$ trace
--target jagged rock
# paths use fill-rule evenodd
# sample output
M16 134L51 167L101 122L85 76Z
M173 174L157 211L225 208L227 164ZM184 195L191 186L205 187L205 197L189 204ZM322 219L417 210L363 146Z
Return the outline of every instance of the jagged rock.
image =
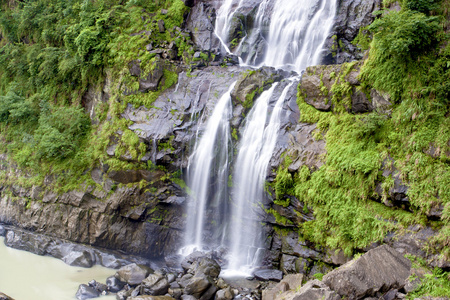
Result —
M282 245L282 251L283 253L299 257L310 259L317 261L323 259L323 254L319 252L312 249L303 241L300 241L297 234L295 232L291 232L285 236L281 237Z
M101 292L92 287L85 284L81 284L78 289L76 293L76 298L79 300L84 300L88 299L95 298L99 297L101 294Z
M185 288L193 277L193 275L191 274L186 274L184 275L177 281L179 285L183 288Z
M304 101L319 110L324 111L329 111L333 109L332 99L333 95L332 89L334 84L345 84L342 80L341 75L345 75L344 80L350 85L351 89L345 97L350 97L351 102L349 106L344 104L345 109L349 112L358 113L365 113L373 110L373 106L371 102L363 91L359 90L360 81L356 78L359 74L361 63L359 63L352 66L352 69L349 71L345 69L340 65L316 66L308 67L302 77L300 87Z
M226 39L230 43L230 48L233 52L234 49L239 43L244 36L245 32L245 17L242 13L237 11L233 15L230 21L229 28Z
M108 292L108 286L106 284L100 283L95 280L91 280L88 284L91 288L92 287L101 293L101 294L106 293L107 290Z
M141 289L143 294L156 295L163 295L167 293L169 288L169 283L166 277L160 274L155 273L150 275L142 281L142 289Z
M320 274L326 274L332 270L333 270L333 267L327 264L320 261L316 262L315 261L309 271L308 275L308 279L312 279L316 277L313 275Z
M116 293L121 290L122 290L123 286L124 288L125 282L120 281L117 277L113 276L111 276L106 279L106 284L108 288L108 291L115 293Z
M287 149L287 155L293 159L293 161L288 168L289 172L296 172L301 166L305 165L314 170L318 169L323 165L323 161L321 158L325 152L326 141L322 139L319 140L315 139L313 134L317 129L316 124L296 124L288 134L288 142L291 146ZM303 214L304 221L312 220L312 211L308 214ZM296 210L302 212L304 209L298 209ZM296 199L296 203L301 204Z
M295 296L295 292L292 290L296 290L301 287L303 278L303 274L289 274L284 277L280 282L271 288L267 288L262 291L262 300L272 300L276 299L283 300L291 299Z
M261 270L259 270L255 271L253 275L259 280L266 281L270 281L268 280L275 281L281 281L283 277L283 275L282 271L278 270L270 269L263 270L265 269Z
M206 3L197 3L191 10L188 18L186 21L186 28L190 31L192 35L192 39L197 47L202 50L209 51L220 48L220 42L214 33L214 29L213 20L215 17L215 12L214 8L210 6Z
M140 61L138 60L133 60L128 64L130 75L134 76L139 78L141 74Z
M158 28L160 33L164 33L165 31L165 24L164 20L158 20Z
M367 1L363 0L340 0L338 4L338 8L333 28L330 33L325 43L324 47L326 51L324 55L323 63L328 64L342 63L360 59L364 56L360 49L351 43L357 35L360 29L372 23L375 18L372 13L381 8L381 0L371 0Z
M217 278L219 276L221 269L220 265L214 260L210 258L205 257L198 260L198 264L196 264L192 267L195 275L202 274L204 274L213 278Z
M393 185L388 188L388 190L383 190L381 183L378 183L375 190L379 196L382 200L383 204L390 207L396 206L406 210L408 210L410 205L408 194L407 196L408 187L401 178L401 173L395 167L395 161L389 157L383 161L382 166L382 176L385 178L389 178L389 177L393 179Z
M186 285L184 291L185 294L192 295L198 299L204 293L208 290L210 286L215 285L213 281L209 276L203 275L198 275L200 276L196 276L192 277Z
M296 266L296 261L298 258L298 257L285 254L282 254L282 256L280 262L280 269L286 274L297 273Z
M352 259L352 258L346 255L345 255L343 251L338 249L336 250L327 249L326 253L323 258L323 261L330 264L338 265L342 265L346 263Z
M0 226L0 236L5 236L6 232L6 230L1 224Z
M117 271L115 276L120 280L120 281L125 282L133 286L136 285L140 284L150 273L153 273L153 270L148 267L142 265L138 265L135 263L133 263L123 267Z
M380 113L386 114L390 114L391 109L392 105L390 97L387 93L381 93L374 89L372 89L370 93L370 94L372 98L372 102L374 109Z
M300 300L337 300L342 299L337 293L333 291L326 285L322 282L316 279L317 280L312 280L308 282L302 287L301 287L297 293L296 291L291 299Z
M65 263L72 266L76 266L88 268L93 266L95 262L95 256L93 252L86 249L81 249L78 251L76 251L76 247L70 246L69 246L71 250L67 251L68 252L62 259Z
M324 276L322 282L340 295L349 299L361 299L364 297L375 296L378 291L383 293L395 288L402 288L410 274L411 262L394 249L387 245L383 245L369 251L358 259L353 260L330 272Z
M253 101L265 90L271 86L273 82L278 81L282 79L282 75L275 68L271 67L263 67L257 70L254 70L243 73L237 81L235 86L231 93L232 101L238 105L242 105L248 109L253 105Z
M234 298L234 294L232 289L230 288L232 287L228 287L217 291L215 298L215 300L231 300Z
M351 111L354 113L364 113L372 111L373 109L372 103L367 98L366 94L355 88L353 88L353 92L351 98Z
M144 93L148 91L156 91L158 87L160 82L164 75L164 62L160 60L157 60L154 64L152 69L147 75L145 78L140 78L139 81L139 87L138 91L142 93Z

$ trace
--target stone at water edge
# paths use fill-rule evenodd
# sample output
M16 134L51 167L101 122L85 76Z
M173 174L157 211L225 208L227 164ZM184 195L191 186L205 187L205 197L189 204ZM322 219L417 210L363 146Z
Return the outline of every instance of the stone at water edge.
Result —
M133 286L140 284L149 274L154 272L152 269L146 266L140 265L135 264L137 263L133 263L123 267L117 271L115 275L119 280L127 283Z
M215 300L231 300L234 298L234 294L232 289L230 288L232 287L227 287L227 288L217 291L215 298Z
M279 270L270 269L266 269L264 270L258 270L254 272L254 276L259 280L266 281L272 280L273 281L281 281L283 278L283 272Z
M342 296L346 297L351 300L354 299L361 299L365 297L375 296L379 292L384 293L392 289L400 289L405 286L406 281L410 274L411 262L396 250L387 245L383 245L369 251L356 260L353 260L330 272L324 276L322 282Z
M121 290L125 286L125 282L120 281L119 279L114 276L111 276L106 279L106 284L110 292L116 293Z
M81 284L79 287L78 291L76 293L76 298L79 300L84 300L88 299L95 298L99 297L101 294L99 291L92 287L85 284Z

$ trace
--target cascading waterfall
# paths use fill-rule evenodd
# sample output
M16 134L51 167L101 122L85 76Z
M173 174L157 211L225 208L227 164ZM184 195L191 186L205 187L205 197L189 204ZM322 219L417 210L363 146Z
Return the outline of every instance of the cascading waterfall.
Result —
M226 191L229 166L229 154L218 151L228 149L230 140L228 124L231 112L231 104L230 93L234 86L221 98L208 122L205 131L189 161L189 186L193 195L189 206L186 245L191 245L189 253L195 248L201 249L207 234L212 242L219 245L218 238L222 233L222 240L228 242L229 258L228 273L250 274L252 269L258 265L258 253L262 246L261 237L261 226L258 220L256 211L265 196L264 187L268 166L277 141L283 106L289 90L295 82L294 77L283 90L274 107L269 104L278 83L273 84L270 89L262 93L247 116L234 167L233 180L233 192ZM255 49L246 49L245 63L240 59L241 63L254 66L266 65L295 71L301 73L307 66L319 64L323 46L333 24L337 0L261 0L254 21L254 28L249 31L234 51L238 54L244 52L243 48L254 47ZM215 31L228 53L228 34L234 13L242 7L244 0L224 0L217 17ZM210 220L228 222L228 235L224 238L225 231L223 225L210 226L213 230L204 231L207 214ZM226 211L229 197L232 203L231 214ZM212 211L216 211L219 215L211 216ZM226 221L218 217L228 217ZM225 206L219 209L219 203Z
M191 190L191 194L188 209L187 231L186 234L185 247L181 252L188 253L196 249L199 250L203 249L206 232L208 233L208 243L218 243L217 241L221 239L224 224L223 219L227 215L228 179L229 150L231 138L229 122L232 113L231 98L230 94L235 84L234 82L227 92L220 99L206 125L206 129L199 141L197 142L195 150L189 159L188 171L188 184ZM209 230L205 231L206 215L210 217L208 225Z
M265 40L265 49L264 58L259 66L264 65L293 70L300 72L308 66L316 64L320 62L322 47L333 25L337 4L337 0L304 0L300 1L284 0L263 0L259 6L255 18L255 26L245 38L249 47L256 47L260 44L255 42L258 35ZM224 43L229 43L227 37L232 18L241 5L241 0L226 0L218 13L218 20L225 20L216 24L216 33ZM255 56L248 55L246 62L249 65L255 65ZM263 37L263 32L268 22L269 17L270 21L267 37ZM259 52L252 49L247 52ZM239 54L240 46L235 53Z
M233 175L233 194L234 204L231 217L231 236L230 255L228 269L233 271L239 271L244 274L249 274L258 263L258 249L262 246L259 238L260 224L256 218L255 210L264 196L265 179L268 165L275 147L280 127L280 119L282 110L287 94L293 83L288 84L284 89L270 114L269 102L278 83L274 83L270 89L262 93L249 113L241 141Z

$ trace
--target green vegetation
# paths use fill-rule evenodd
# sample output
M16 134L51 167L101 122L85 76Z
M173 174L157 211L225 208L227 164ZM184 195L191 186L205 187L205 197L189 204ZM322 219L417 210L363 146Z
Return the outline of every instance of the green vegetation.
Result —
M146 147L133 132L127 129L128 123L118 117L128 103L150 107L161 92L176 83L177 75L169 63L160 64L155 54L145 49L150 44L154 48L172 43L178 57L187 58L189 37L178 33L188 9L181 0L139 1L101 0L97 1L29 0L24 1L12 0L0 3L0 136L1 142L0 151L7 153L8 157L34 177L26 179L26 185L39 184L47 176L52 175L54 188L62 191L77 187L83 181L91 184L88 170L99 161L107 163L114 169L143 167L138 164L119 160L121 155L128 155L133 159L139 159L146 151ZM133 77L128 70L129 62L139 59L142 78L158 67L163 68L163 76L156 91L123 96L125 91L137 91L139 78ZM85 111L87 103L84 96L88 90L100 91L107 82L111 97L96 105L95 111L98 122L91 123ZM120 140L116 149L116 158L107 158L105 151L112 138ZM161 33L155 20L163 20L166 29Z
M330 91L323 87L322 94L327 97L331 91L332 112L321 112L304 102L304 91L299 90L298 103L301 113L301 122L317 123L316 138L325 138L327 154L324 158L325 164L318 170L309 170L306 166L291 175L285 166L279 170L275 183L276 203L283 205L283 194L292 194L314 210L315 220L298 224L302 237L320 245L342 249L349 255L376 241L380 241L390 232L403 229L412 224L433 225L440 233L430 244L430 250L442 253L447 259L450 255L450 166L450 113L449 109L450 89L450 52L448 28L450 3L443 0L436 6L433 1L406 1L401 11L383 11L373 23L360 33L358 40L367 42L371 38L369 55L361 69L359 90L369 96L372 88L389 98L393 105L389 112L376 111L361 115L354 115L347 110L351 104L352 88L345 80L345 76L356 65L350 64L342 66L340 74L334 73L335 82ZM393 176L383 177L382 168L397 169L401 180L409 186L408 195L410 206L407 210L387 207L380 203L394 185ZM431 208L444 207L440 221L430 222L427 216ZM381 197L374 190L379 184L382 191Z
M422 258L411 255L406 255L407 258L411 260L412 264L413 271L411 277L410 275L409 281L413 281L418 280L420 281L419 285L411 292L407 294L407 299L413 300L419 297L427 296L434 297L447 297L450 293L450 272L444 272L442 269L438 268L431 269L427 267L427 263ZM419 276L416 274L421 274Z

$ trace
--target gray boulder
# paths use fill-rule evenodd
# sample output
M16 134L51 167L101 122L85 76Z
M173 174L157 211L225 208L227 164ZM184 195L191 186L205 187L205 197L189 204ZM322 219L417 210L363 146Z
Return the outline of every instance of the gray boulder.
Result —
M330 289L327 285L320 281L316 279L308 282L296 293L292 300L338 300L342 298L335 292Z
M259 280L266 281L272 280L270 281L281 281L283 277L283 275L282 271L278 270L270 269L263 270L265 269L261 270L258 270L254 272L254 276Z
M153 273L153 270L145 266L141 265L137 265L136 263L133 263L123 267L116 272L115 277L119 279L120 281L125 282L133 286L133 285L137 285L141 283L150 273Z
M93 251L89 249L83 249L83 247L79 247L71 245L66 245L73 251L67 251L67 253L62 259L65 263L71 266L85 267L86 268L92 267L95 263L95 255Z
M410 274L411 262L394 249L387 245L383 245L369 251L358 259L350 261L339 268L332 271L323 277L323 282L329 287L340 295L349 299L361 299L365 297L376 296L378 292L384 293L392 289L400 289L405 285L406 281Z
M169 288L169 284L168 279L164 276L160 274L150 274L142 283L142 290L143 290L145 294L154 295L163 295L167 293Z
M76 294L76 298L79 300L84 300L88 299L95 298L99 297L101 293L96 289L93 287L89 286L85 284L81 284L78 289L77 293Z
M192 39L197 47L202 50L210 51L213 49L218 49L220 46L220 42L214 33L214 26L213 24L215 16L215 10L206 3L199 3L193 7L186 22L187 29L192 33Z
M124 287L125 283L121 281L117 278L115 276L111 276L106 279L106 284L108 288L109 291L115 293L119 291Z
M208 276L204 275L203 276L199 275L201 276L195 276L190 279L185 288L184 291L185 294L192 295L198 299L206 292L207 292L209 288L215 284L212 279Z

